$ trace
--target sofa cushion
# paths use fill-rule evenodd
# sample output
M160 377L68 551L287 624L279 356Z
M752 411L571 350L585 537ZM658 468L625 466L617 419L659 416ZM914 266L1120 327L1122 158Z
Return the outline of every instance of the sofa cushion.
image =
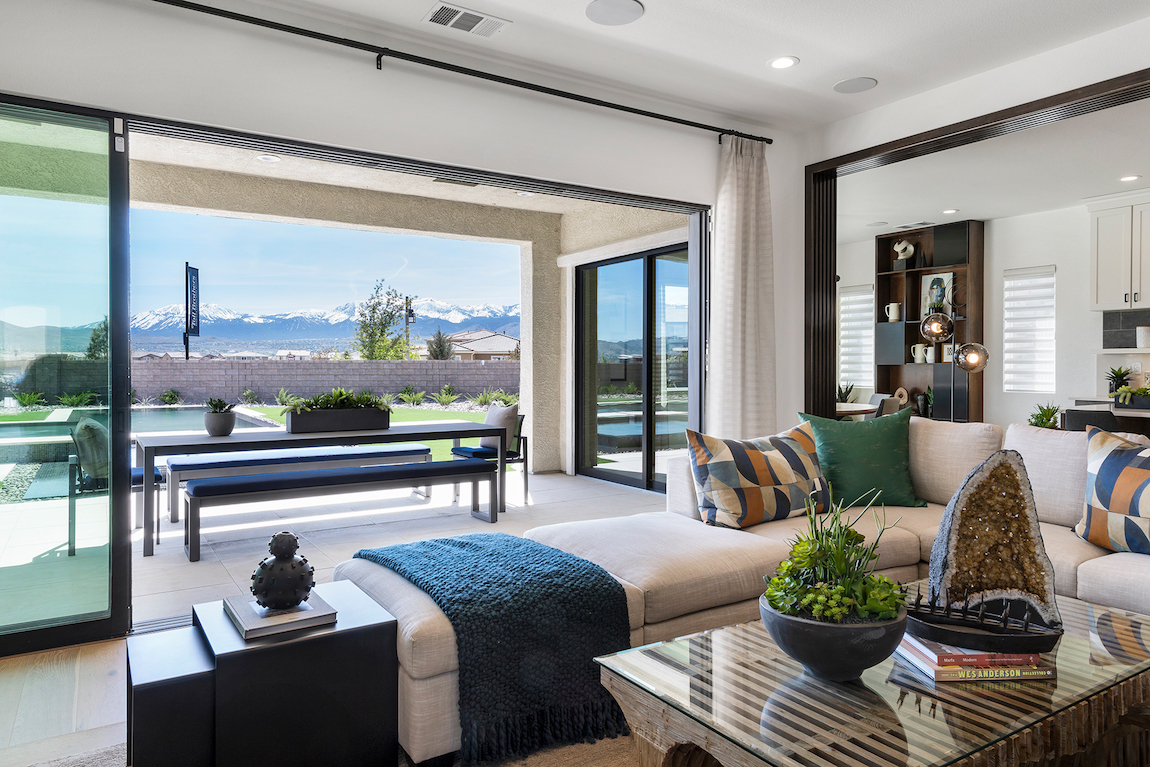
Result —
M1086 487L1086 433L1048 429L1019 424L1011 424L1006 433L1003 448L1017 451L1021 454L1032 486L1038 517L1043 522L1072 527L1082 518Z
M1055 578L1055 593L1061 596L1078 597L1078 571L1083 564L1094 559L1107 556L1109 552L1082 539L1072 529L1056 524L1040 522L1039 526L1043 541L1044 547L1053 567Z
M1150 447L1128 441L1091 425L1086 431L1088 441L1086 490L1083 516L1075 528L1077 534L1095 545L1112 551L1150 554L1150 477Z
M1079 566L1077 574L1077 597L1087 601L1145 615L1150 613L1150 590L1146 587L1150 580L1150 557L1140 554L1123 552L1094 558L1084 562Z
M716 438L690 430L686 432L700 515L708 524L734 528L743 528L805 512L806 503L813 494L819 512L825 508L828 494L811 437L796 427L794 436L775 436L742 441Z
M863 421L839 421L800 413L800 417L812 425L818 457L834 500L852 503L876 489L882 490L877 502L889 505L921 506L926 504L915 496L909 470L909 408L890 415Z
M644 594L645 623L656 623L704 609L756 598L764 592L763 576L771 574L789 554L789 547L785 542L748 534L747 531L701 525L682 515L665 511L621 517L563 523L538 527L527 531L524 536L594 562L618 578L638 587ZM777 523L772 522L758 527L768 527Z
M685 455L671 455L666 460L666 510L686 516L696 520L701 519L691 463L689 458Z
M912 416L909 428L909 468L915 496L922 500L946 506L970 472L1002 447L1003 431L998 425L983 423L953 423Z
M900 529L908 531L917 537L920 547L920 561L929 562L931 553L941 520L945 510L945 506L935 503L928 503L926 507L887 507L888 524L894 523Z
M921 554L921 547L918 535L898 527L892 527L882 534L877 551L879 557L874 563L875 571L918 564ZM762 524L743 530L756 536L785 543L788 550L799 535L808 531L810 522L805 515ZM858 517L855 529L864 535L868 543L875 539L879 528L874 515L869 511L862 515L862 508L844 510L845 521L853 521ZM886 511L886 524L891 525L899 516L901 509L888 507ZM883 517L883 509L878 509L880 524ZM767 576L775 574L773 569Z

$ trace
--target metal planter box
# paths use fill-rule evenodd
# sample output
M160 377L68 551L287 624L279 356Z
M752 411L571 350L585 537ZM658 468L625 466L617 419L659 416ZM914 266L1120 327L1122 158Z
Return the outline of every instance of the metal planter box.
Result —
M349 408L347 409L331 409L296 412L288 411L286 418L286 427L288 433L304 433L369 430L384 430L389 428L390 412L376 408Z
M1139 396L1135 395L1131 397L1129 404L1125 404L1119 401L1117 397L1114 398L1114 405L1116 409L1139 409L1150 410L1150 395Z

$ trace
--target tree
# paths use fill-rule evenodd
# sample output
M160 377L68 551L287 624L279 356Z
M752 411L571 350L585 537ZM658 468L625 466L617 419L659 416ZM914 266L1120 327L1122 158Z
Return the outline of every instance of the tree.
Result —
M450 338L439 329L436 332L427 342L428 358L431 360L451 360L454 356L454 345Z
M104 320L97 324L92 332L86 354L86 358L93 360L107 359L109 355L109 331L108 318L106 315Z
M405 299L393 288L385 290L385 281L379 279L371 296L359 306L356 317L357 327L355 334L355 345L364 360L389 360L406 359L409 355L408 343L399 329L392 331L403 324L406 308Z
M507 359L512 360L521 360L521 348L520 343L521 342L517 341L516 347L507 357Z

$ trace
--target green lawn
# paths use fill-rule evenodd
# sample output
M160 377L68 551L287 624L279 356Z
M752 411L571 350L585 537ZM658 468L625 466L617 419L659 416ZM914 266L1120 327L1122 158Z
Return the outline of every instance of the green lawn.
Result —
M390 419L392 423L443 420L467 420L482 424L486 414L482 412L467 412L428 410L412 408L392 408ZM427 442L432 449L433 460L451 460L450 450L454 442L450 440L439 440ZM280 415L281 406L246 406L250 409L260 413L280 423L285 423L287 417ZM460 442L464 446L478 446L478 439L467 439Z
M19 421L38 421L46 419L53 411L36 411L34 412L25 412L0 415L0 421L8 422Z

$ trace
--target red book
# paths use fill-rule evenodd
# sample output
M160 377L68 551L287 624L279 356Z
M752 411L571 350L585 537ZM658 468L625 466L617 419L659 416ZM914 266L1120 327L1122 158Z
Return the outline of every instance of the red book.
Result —
M1034 665L1010 666L940 666L933 663L914 648L904 639L896 649L895 656L920 672L928 679L939 682L959 681L1053 679L1057 678L1057 667L1052 663L1044 662Z
M1037 666L1041 661L1038 653L995 653L969 650L917 637L907 633L903 639L928 660L939 666Z

